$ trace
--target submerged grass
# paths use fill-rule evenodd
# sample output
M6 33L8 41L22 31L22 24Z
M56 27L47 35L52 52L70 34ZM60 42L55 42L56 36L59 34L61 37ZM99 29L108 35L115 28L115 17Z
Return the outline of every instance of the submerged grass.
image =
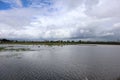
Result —
M0 51L5 50L5 47L0 47Z
M4 49L7 51L27 51L31 49L20 48L16 49L12 48L8 49Z
M10 48L10 49L4 47L0 47L0 51L30 51L30 49L29 48L25 49L27 48L16 48L18 49L14 48Z

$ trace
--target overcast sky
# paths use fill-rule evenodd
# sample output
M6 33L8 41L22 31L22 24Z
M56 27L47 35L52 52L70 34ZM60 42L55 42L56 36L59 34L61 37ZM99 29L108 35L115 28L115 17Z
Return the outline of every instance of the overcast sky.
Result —
M33 40L42 40L69 39L78 39L97 40L119 40L120 38L120 0L0 0L0 38L18 39Z

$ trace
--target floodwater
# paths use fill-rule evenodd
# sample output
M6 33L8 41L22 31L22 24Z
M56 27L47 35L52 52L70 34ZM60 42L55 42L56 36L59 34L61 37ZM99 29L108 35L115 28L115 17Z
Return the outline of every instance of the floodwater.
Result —
M56 46L49 46L31 45L0 45L0 47L4 47L8 49L0 51L0 80L118 80L116 79L120 77L120 46L114 45L76 45ZM14 50L19 48L24 48L28 50ZM9 49L12 48L12 50ZM28 49L29 47L29 51Z

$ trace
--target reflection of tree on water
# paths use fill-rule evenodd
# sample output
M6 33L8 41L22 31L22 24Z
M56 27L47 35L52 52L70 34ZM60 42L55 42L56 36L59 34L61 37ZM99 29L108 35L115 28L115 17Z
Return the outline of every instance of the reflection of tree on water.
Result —
M120 80L120 77L119 77L115 80Z

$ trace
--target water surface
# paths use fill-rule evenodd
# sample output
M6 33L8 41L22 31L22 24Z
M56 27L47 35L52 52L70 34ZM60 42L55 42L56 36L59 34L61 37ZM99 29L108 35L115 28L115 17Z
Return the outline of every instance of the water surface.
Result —
M119 76L120 78L120 46L110 45L77 45L57 46L50 46L30 45L0 45L0 47L4 47L8 49L6 50L0 51L0 80L116 80ZM14 49L24 48L27 50L16 50ZM11 49L12 47L12 51Z

